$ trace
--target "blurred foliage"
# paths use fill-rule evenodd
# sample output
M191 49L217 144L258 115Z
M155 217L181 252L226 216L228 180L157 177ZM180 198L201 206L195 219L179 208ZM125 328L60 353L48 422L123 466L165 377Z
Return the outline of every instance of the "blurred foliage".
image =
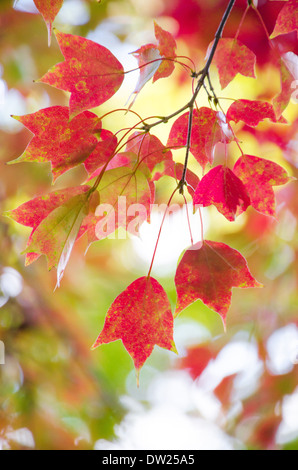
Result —
M24 256L19 254L24 248L29 231L1 216L0 221L0 339L5 345L5 365L0 365L0 448L75 449L92 449L99 439L113 440L115 426L126 415L121 396L129 394L129 382L133 364L120 342L104 346L92 353L90 348L102 326L107 309L116 296L139 274L143 275L141 260L135 255L131 258L132 242L121 240L108 240L95 243L84 258L85 240L77 243L60 289L54 293L55 273L47 271L46 262L42 258L28 268L24 268ZM208 331L211 339L204 348L214 357L236 336L247 334L247 342L255 341L264 367L253 391L244 400L236 418L228 418L234 401L231 397L235 376L224 382L218 395L226 420L220 427L228 434L240 440L245 448L281 448L274 439L282 418L281 409L283 400L297 389L297 364L286 374L274 374L267 368L268 356L267 341L274 332L292 323L297 326L298 292L297 186L293 183L277 190L278 221L260 215L251 208L233 224L227 223L213 210L208 211L210 222L206 237L226 243L237 249L247 258L253 275L265 286L263 290L234 292L232 306L227 319L227 334L223 333L220 317L199 302L192 304L176 321L177 329L195 321ZM46 165L26 164L6 166L6 162L21 155L30 139L30 132L3 117L7 114L25 114L54 104L67 105L67 94L42 84L32 83L62 58L55 40L48 49L46 28L40 15L13 10L13 0L2 0L0 4L0 71L7 88L6 97L18 92L18 103L9 100L1 105L0 136L0 196L1 212L13 208L35 196L51 190L50 170ZM132 51L152 38L154 18L176 36L181 54L190 56L201 65L227 2L222 0L156 0L152 2L107 0L100 3L84 0L90 19L85 24L71 25L57 17L55 24L58 29L84 36L97 30L103 34L109 27L121 53L121 46L128 44ZM255 15L250 12L238 37L258 54L259 80L239 78L224 91L225 98L272 98L279 90L278 74L271 63L269 47ZM274 140L262 142L248 129L241 129L238 136L247 152L277 161L297 178L297 125L282 126L263 123L257 128L260 133L273 132ZM135 110L144 116L169 114L188 101L190 90L184 71L180 69L172 80L146 87L136 102ZM196 346L195 353L185 355L183 361L157 348L141 375L141 397L145 404L146 368L155 371L183 368L193 371L197 363L197 373L191 373L195 381L205 368L207 359L200 355L201 346ZM270 33L283 2L260 1L260 10ZM235 35L247 1L238 0L225 32L227 36ZM86 175L81 167L58 179L55 188L82 183ZM116 106L121 108L130 94L127 88L97 111L100 115ZM281 50L297 50L297 36L291 34L279 39ZM163 203L169 192L169 186L165 177L157 186L157 200ZM176 299L172 276L160 279L174 305ZM291 124L298 116L296 104L292 103L285 114ZM124 128L121 117L110 119L110 130ZM298 422L297 434L284 444L284 449L297 449ZM165 143L170 126L156 129L156 133ZM250 433L240 433L245 423L250 423ZM181 342L181 353L190 344ZM231 144L231 158L238 152ZM192 168L197 171L196 162L191 162ZM177 151L177 162L183 155ZM214 71L214 80L217 87L218 82ZM202 106L208 102L202 97Z

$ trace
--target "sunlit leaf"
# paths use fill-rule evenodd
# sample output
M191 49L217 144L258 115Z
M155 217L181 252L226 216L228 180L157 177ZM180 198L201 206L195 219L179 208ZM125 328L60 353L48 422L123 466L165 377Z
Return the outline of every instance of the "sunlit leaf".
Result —
M92 41L82 37L55 31L55 34L65 61L58 64L42 77L39 81L43 82L60 89L71 92L70 103L70 116L73 117L81 112L98 106L102 104L114 95L120 87L124 78L124 73L122 65L108 49Z
M53 106L28 115L17 117L13 117L19 121L29 129L34 135L23 154L18 159L8 163L29 162L51 162L53 177L54 181L65 172L85 161L88 156L94 151L98 144L98 140L103 132L101 123L96 115L88 111L81 113L69 122L69 107Z
M250 199L246 189L242 181L238 178L234 172L225 166L219 165L208 172L202 179L196 189L194 197L194 205L201 205L204 207L214 205L228 220L233 221L239 213L245 211L250 204Z
M244 184L250 199L250 204L258 211L266 215L275 216L275 195L272 186L276 186L286 184L290 179L285 170L280 166L274 162L250 155L244 155L238 159L234 167L233 171Z
M139 371L147 359L151 354L155 345L162 347L171 351L175 351L175 347L173 339L173 316L168 298L162 286L153 278L142 277L138 279L126 288L115 300L109 310L106 317L104 326L93 347L95 348L102 344L107 343L121 339L123 343L133 360L136 370Z
M221 38L220 40L214 56L214 62L218 69L219 78L222 89L226 87L235 77L239 73L247 77L255 78L256 55L246 46L237 39L225 38Z
M232 291L233 287L247 288L254 287L263 287L253 277L248 268L246 260L239 252L224 244L211 241L204 241L203 243L199 243L185 252L178 266L175 278L175 283L177 291L177 305L175 315L176 316L190 304L199 299L203 301L207 306L219 314L225 324L227 313L231 303Z

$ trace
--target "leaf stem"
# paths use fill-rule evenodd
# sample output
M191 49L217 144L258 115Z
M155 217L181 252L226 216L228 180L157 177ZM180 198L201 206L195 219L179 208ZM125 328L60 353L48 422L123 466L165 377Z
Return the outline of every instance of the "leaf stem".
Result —
M172 194L167 204L166 210L165 210L164 214L159 231L152 259L148 273L147 278L149 278L150 277L157 250L161 234L162 230L165 220L169 207L173 198L175 194L179 188L179 186L177 186L177 187Z

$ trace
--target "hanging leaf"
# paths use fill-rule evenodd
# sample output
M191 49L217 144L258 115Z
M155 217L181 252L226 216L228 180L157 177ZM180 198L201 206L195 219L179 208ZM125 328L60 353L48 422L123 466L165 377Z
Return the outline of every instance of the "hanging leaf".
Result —
M19 158L8 163L31 162L51 162L53 177L53 182L65 172L85 161L97 146L102 133L102 126L96 114L86 111L77 116L71 121L69 121L69 107L53 106L25 116L12 116L17 120L27 127L34 135L23 154Z
M298 0L289 0L283 7L278 16L276 22L274 30L271 35L271 39L281 34L285 34L289 33L293 31L298 31Z
M38 226L32 235L30 244L23 253L38 253L46 255L48 262L49 271L54 267L57 267L57 287L59 287L62 278L74 244L76 240L84 218L88 213L88 194L80 194L71 198L67 202L53 210Z
M184 165L180 163L176 163L172 161L165 161L157 166L153 174L152 181L157 181L164 176L170 176L176 180L177 184L181 181L183 174L184 169ZM193 197L195 192L195 189L198 185L200 180L198 176L194 173L191 170L187 169L185 177L186 187L190 195Z
M176 55L175 50L177 46L173 36L168 32L164 30L156 23L154 23L155 27L155 35L158 45L148 44L143 46L134 52L132 53L138 61L138 66L140 70L140 76L133 94L136 95L129 107L129 108L133 105L138 94L147 82L153 77L153 83L159 79L168 77L173 71L175 66L174 61Z
M206 107L202 107L193 111L193 124L191 136L191 142L190 151L203 168L204 169L207 163L213 163L214 153L214 145L222 140L222 133L218 121L217 112ZM185 147L187 144L189 113L189 111L178 118L174 123L171 129L167 145L170 148L174 148Z
M247 288L258 287L263 287L253 277L248 268L246 260L239 252L224 244L211 241L204 241L203 243L199 243L185 252L178 266L175 278L175 282L177 293L177 304L175 316L192 303L200 298L206 305L220 315L225 326L227 312L231 304L232 290L233 287Z
M162 347L171 351L176 351L173 339L173 316L168 298L162 286L153 278L142 277L138 279L131 284L117 297L108 311L103 329L93 346L93 349L102 344L107 343L121 339L126 349L132 358L137 372L139 371L147 359L151 354L155 345Z
M225 38L221 38L215 53L213 60L218 69L220 83L223 90L233 79L239 73L247 77L256 78L255 74L256 56L251 50L237 39ZM212 43L209 47L209 51L212 45Z
M238 159L234 167L233 171L243 183L249 195L251 205L258 211L266 215L275 217L275 196L272 187L285 184L291 179L283 168L274 162L250 155L244 155Z
M281 57L280 62L280 68L281 90L279 94L275 96L272 102L276 116L279 118L284 111L288 105L295 88L295 81L298 80L298 56L292 52L288 52Z
M247 100L242 99L234 102L229 108L226 116L228 121L233 121L237 123L241 121L248 125L248 126L255 127L263 120L268 119L273 122L277 122L277 121L273 106L269 103L264 101L257 101ZM286 122L282 117L281 122Z
M65 61L58 64L42 77L39 81L63 90L71 92L69 105L70 109L70 116L73 117L85 110L96 107L102 104L112 97L120 87L124 78L124 73L122 65L108 49L90 40L74 35L62 33L56 30L55 34Z
M48 31L48 45L50 46L51 42L52 28L52 22L53 24L55 18L62 6L63 2L63 0L34 0L35 5L42 15L46 24Z
M111 170L105 172L98 187L99 199L100 203L95 212L95 216L91 216L88 227L88 238L89 242L103 239L107 237L120 227L124 228L132 234L136 235L140 224L145 221L150 219L150 215L152 199L152 193L146 176L139 170L132 172L130 168L122 167ZM139 215L138 224L132 223Z
M204 207L214 205L220 213L221 213L230 221L234 221L236 217L240 212L244 212L250 204L250 199L246 189L242 181L236 176L234 172L225 166L219 165L208 172L201 180L196 189L194 197L194 205L201 205Z
M37 197L21 205L17 208L13 210L5 212L4 215L11 218L20 224L30 227L33 229L30 235L27 246L30 245L32 238L34 232L44 219L54 210L68 202L72 198L78 195L82 195L89 191L90 187L86 185L83 186L73 187L52 192L46 195ZM37 253L26 253L26 266L30 264L38 258L41 255Z
M92 175L92 179L94 173L101 173L97 170L102 168L111 158L115 153L117 147L118 141L116 136L111 132L106 130L102 130L100 134L100 142L98 142L92 154L87 157L84 162L84 165L88 173Z
M131 136L129 141L126 147L126 152L132 152L136 154L137 160L140 164L139 168L142 169L142 164L145 164L149 169L151 173L155 166L161 162L166 161L172 161L172 152L165 147L159 139L155 136L148 133L142 133L136 132Z

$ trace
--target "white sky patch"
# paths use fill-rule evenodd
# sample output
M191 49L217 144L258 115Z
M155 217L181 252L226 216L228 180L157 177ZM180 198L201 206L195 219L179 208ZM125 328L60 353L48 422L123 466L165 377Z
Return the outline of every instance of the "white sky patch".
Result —
M176 268L178 260L183 251L191 246L191 241L187 218L186 206L169 215L167 215L163 226L156 254L152 272L159 275L167 275L172 273ZM132 239L133 250L141 262L149 267L154 251L157 239L164 213L161 209L152 212L150 225L146 222L141 225L140 230L140 237ZM200 217L198 210L195 215L192 212L192 205L188 204L188 212L193 236L194 240L194 244L201 241ZM204 229L208 230L209 222L204 211Z
M14 3L13 7L15 10L29 13L33 13L38 14L39 12L35 5L33 0L15 0Z
M3 131L14 133L22 129L23 125L11 117L11 115L21 115L26 114L26 103L24 98L20 92L16 89L12 89L8 90L7 86L5 81L0 79L0 127Z
M297 326L293 324L290 324L285 327L278 330L273 333L268 340L267 345L267 349L269 357L267 364L268 368L272 374L277 375L287 374L293 370L294 364L298 364L298 330ZM298 422L298 416L297 418L297 424Z
M86 3L85 3L80 0L66 0L63 4L61 9L56 17L57 21L75 26L86 24L90 20L90 16L89 9Z
M298 438L298 388L292 395L286 396L283 401L282 408L283 420L278 430L276 439L278 444L284 444Z
M199 379L199 383L202 388L210 391L217 387L226 376L238 374L235 380L235 387L234 400L241 399L252 394L257 385L257 380L261 375L263 370L263 366L262 362L259 358L257 345L253 342L239 341L232 341L222 349L216 359L210 362Z

